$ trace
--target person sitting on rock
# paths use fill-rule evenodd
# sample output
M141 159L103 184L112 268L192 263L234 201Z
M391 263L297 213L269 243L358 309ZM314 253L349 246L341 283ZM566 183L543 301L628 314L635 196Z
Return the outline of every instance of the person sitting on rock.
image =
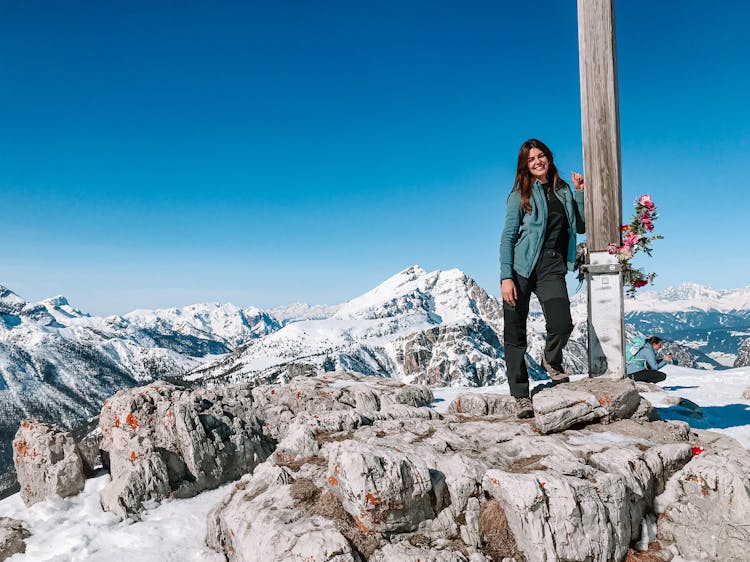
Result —
M673 362L671 354L665 355L660 361L657 357L657 353L662 349L662 339L656 336L652 336L647 338L644 344L627 364L627 371L628 377L636 381L655 383L665 380L666 374L659 370L665 365Z

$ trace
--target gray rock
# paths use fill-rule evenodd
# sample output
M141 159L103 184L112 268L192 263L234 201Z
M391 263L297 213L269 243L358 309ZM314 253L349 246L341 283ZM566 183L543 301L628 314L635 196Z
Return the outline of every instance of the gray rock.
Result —
M118 470L117 476L112 478L111 482L101 490L100 502L103 509L110 512L123 519L130 517L138 520L138 515L143 509L145 503L159 501L170 496L171 492L168 467L160 454L154 451L150 451L141 454L130 463L123 463Z
M190 392L163 382L156 382L144 387L120 391L106 402L102 409L99 422L103 437L102 448L108 454L112 480L102 492L102 506L122 517L130 516L137 517L145 501L162 499L169 496L188 497L239 477L266 459L272 450L272 444L265 435L249 387L231 386L215 389L200 389Z
M256 391L270 413L263 420L277 419L284 427L264 430L280 437L276 452L237 483L232 491L208 516L207 544L234 560L278 559L285 549L315 559L405 560L532 561L573 560L606 561L624 559L629 547L641 538L644 516L654 511L655 497L691 457L689 439L697 439L713 448L731 448L731 441L695 436L683 422L650 422L616 418L634 414L641 403L633 384L585 383L586 392L557 386L549 394L582 397L597 415L586 428L542 435L531 424L497 415L492 402L477 401L470 411L440 416L416 403L398 402L393 393L414 397L398 383L381 384L380 380L343 380L339 374L291 383L289 389L268 386Z
M468 500L465 512L465 518L466 524L461 526L460 531L461 538L465 544L475 547L481 546L482 540L481 540L479 524L480 512L480 504L477 498L473 497Z
M210 546L219 545L232 561L254 562L258 561L285 562L292 560L311 560L331 562L359 562L360 558L353 550L351 545L331 520L298 508L297 502L291 497L289 484L272 487L260 488L256 487L234 494L224 507L220 515L221 540L210 540Z
M742 394L742 398L746 400L750 400L750 387L746 388Z
M344 508L366 532L373 531L385 533L414 531L422 521L434 518L442 507L442 494L437 496L432 482L442 482L442 476L434 473L418 458L393 450L355 442L348 442L344 445L336 443L329 455L328 474L328 483L331 489L341 501Z
M427 547L425 548L416 547L408 543L400 543L396 544L389 544L377 551L369 558L369 562L469 562L469 560L463 553L451 550L439 550Z
M582 560L603 561L623 559L630 543L640 536L642 518L653 503L654 496L662 489L670 476L690 459L690 445L681 444L655 447L644 452L636 447L604 447L587 455L586 463L577 462L569 456L561 455L544 464L539 463L520 472L511 472L493 469L486 472L483 482L483 489L502 505L516 542L528 561L563 560Z
M486 415L496 415L512 417L515 416L517 407L515 400L512 396L506 395L487 393L464 393L455 398L448 407L448 412L479 416Z
M43 423L33 420L22 422L13 441L14 462L22 499L27 506L53 495L67 497L78 494L84 487L83 466L73 439L69 433Z
M98 469L102 468L103 464L101 453L102 435L101 431L98 427L93 431L86 435L76 443L77 450L82 462L84 473L86 477L91 477L95 475Z
M628 419L638 412L641 419L649 415L648 406L644 405L633 381L626 379L615 380L602 378L588 378L542 390L534 395L533 401L536 425L542 433L558 432L580 424L596 421L607 423L622 419Z
M1 562L19 553L24 553L26 549L25 539L32 536L24 526L22 521L7 517L0 517L0 562Z
M681 556L688 559L734 561L747 560L750 535L750 452L741 447L709 451L693 458L668 484L667 489L659 501L667 504L658 520L658 535L662 540L674 542Z
M601 406L595 396L590 393L560 387L542 390L533 397L533 404L535 415L535 424L542 433L550 433L559 432L579 424L601 419L605 416L606 412L605 408Z
M459 527L455 519L454 513L452 507L447 507L440 512L437 517L430 522L428 529L430 535L437 538L442 538L450 540L457 538L459 535Z
M733 365L733 367L737 368L739 367L750 366L750 337L742 341L738 349L737 356Z

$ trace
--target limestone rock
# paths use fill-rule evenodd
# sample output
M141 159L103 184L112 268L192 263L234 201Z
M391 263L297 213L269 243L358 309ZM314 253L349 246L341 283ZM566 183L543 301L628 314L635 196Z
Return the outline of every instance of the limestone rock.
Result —
M101 456L102 435L101 430L97 427L91 432L83 436L83 438L77 441L76 445L78 453L81 459L85 477L91 477L95 475L97 470L102 467L103 463Z
M26 549L25 539L32 536L24 526L22 521L7 517L0 517L0 562L5 560L18 553L24 553Z
M144 503L154 501L159 501L170 496L171 492L168 467L159 453L153 451L144 453L130 464L124 463L118 471L117 476L112 478L111 482L101 491L100 502L104 510L113 513L122 519L129 517L137 518L138 513L142 511Z
M640 409L639 418L648 417L649 413L647 404L643 404L634 382L628 379L616 380L601 378L589 378L544 389L533 396L536 425L542 433L558 432L580 424L594 422L609 423L617 420L630 418Z
M533 404L535 415L535 424L542 433L550 433L562 431L579 424L600 419L605 416L606 411L593 394L564 388L560 387L556 388L546 389L536 394L533 399Z
M458 413L470 415L501 415L511 417L515 416L517 407L515 400L512 396L506 395L487 393L464 393L455 398L448 407L448 412L453 413Z
M78 494L84 487L83 466L74 441L70 433L37 421L23 421L13 441L14 461L22 499L27 506L53 495L67 497Z
M187 497L239 477L267 458L273 446L264 433L249 387L236 386L188 391L161 381L142 387L120 391L104 404L99 421L103 437L102 448L108 456L112 480L102 493L102 506L122 517L135 516L142 510L144 501L162 499L171 495Z
M566 386L574 388L579 391L591 392L600 404L607 411L601 421L607 423L617 420L630 418L637 410L641 402L641 398L636 387L635 382L630 379L613 380L602 377L586 378L566 384Z
M655 494L663 488L667 479L690 458L690 446L682 444L661 446L644 452L634 447L608 447L589 455L586 463L576 463L565 457L517 473L494 469L487 471L482 488L502 505L516 542L528 561L563 560L589 560L596 561L623 560L630 543L640 536L642 518L652 505Z
M363 415L379 411L387 411L387 405L403 405L418 408L430 404L434 399L432 392L428 387L421 385L407 385L391 379L381 379L373 377L359 377L355 375L338 373L329 373L324 376L311 378L296 378L284 385L261 385L252 390L253 398L259 410L264 412L264 430L273 440L284 436L291 421L298 413L305 412L320 419L321 425L326 419L335 420L340 419L331 412L351 411L347 415L357 417L351 410L355 410ZM333 429L321 427L321 431L330 431Z
M463 553L451 550L438 550L430 548L422 548L411 545L408 543L400 543L396 544L389 544L377 551L369 558L369 562L469 562L469 559Z
M480 517L480 504L477 498L473 497L468 500L465 512L465 518L466 524L461 526L460 532L463 542L468 545L475 547L479 547L482 541L480 535L479 521Z
M661 539L674 542L681 556L688 559L734 561L747 560L750 532L750 453L741 446L731 449L717 450L698 455L681 470L669 484L661 501L669 502L658 520L658 534Z
M225 541L223 548L232 561L254 562L258 561L281 562L292 560L311 560L331 562L359 562L360 558L353 550L349 542L330 520L297 508L297 502L291 497L288 484L264 489L254 489L235 494L221 513L221 526L226 530L222 535Z
M370 530L383 533L414 531L423 520L434 518L442 506L442 488L444 481L442 474L432 471L417 458L399 452L351 441L343 444L338 442L329 456L328 483L331 489L339 498L344 508L366 532Z
M465 560L469 562L583 560L594 562L625 559L630 547L654 537L642 536L644 516L650 516L667 483L692 457L690 439L716 451L732 448L732 441L698 435L682 422L651 422L618 417L636 415L641 401L631 381L598 381L549 389L550 402L563 397L571 409L582 399L594 414L586 427L542 435L533 424L499 414L505 399L491 396L454 404L452 414L440 415L421 404L421 391L410 392L399 382L359 378L348 381L335 374L307 380L293 380L287 389L278 385L254 388L253 398L264 424L275 419L280 425L262 431L279 439L275 453L242 478L208 516L207 544L234 560L304 559L317 560ZM545 394L538 393L535 406L544 405Z

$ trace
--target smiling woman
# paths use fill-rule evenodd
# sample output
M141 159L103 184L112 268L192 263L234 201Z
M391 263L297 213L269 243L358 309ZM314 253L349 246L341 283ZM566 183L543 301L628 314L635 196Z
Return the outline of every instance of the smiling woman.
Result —
M547 337L541 363L555 384L570 380L562 365L562 352L573 328L565 277L568 270L572 270L576 255L576 234L584 233L584 181L580 174L572 173L575 197L567 184L560 178L550 149L538 139L530 139L522 144L518 155L516 176L513 189L508 199L506 216L501 243L501 285L504 313L504 338L507 375L511 393L517 400L519 418L531 417L533 413L529 396L529 383L525 357L527 345L526 328L531 293L537 294L546 320Z

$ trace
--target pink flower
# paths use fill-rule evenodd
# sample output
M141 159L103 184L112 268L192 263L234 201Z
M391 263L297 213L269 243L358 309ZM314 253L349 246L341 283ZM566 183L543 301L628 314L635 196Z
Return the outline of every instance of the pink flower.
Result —
M652 202L651 201L650 195L646 194L645 194L641 196L640 196L638 200L640 203L645 205L647 201L648 202Z
M626 246L630 247L634 246L639 242L640 238L639 234L634 233L630 233L625 237L623 241L623 245Z
M618 245L614 243L610 243L608 246L608 253L611 255L615 255L620 253L621 247Z

